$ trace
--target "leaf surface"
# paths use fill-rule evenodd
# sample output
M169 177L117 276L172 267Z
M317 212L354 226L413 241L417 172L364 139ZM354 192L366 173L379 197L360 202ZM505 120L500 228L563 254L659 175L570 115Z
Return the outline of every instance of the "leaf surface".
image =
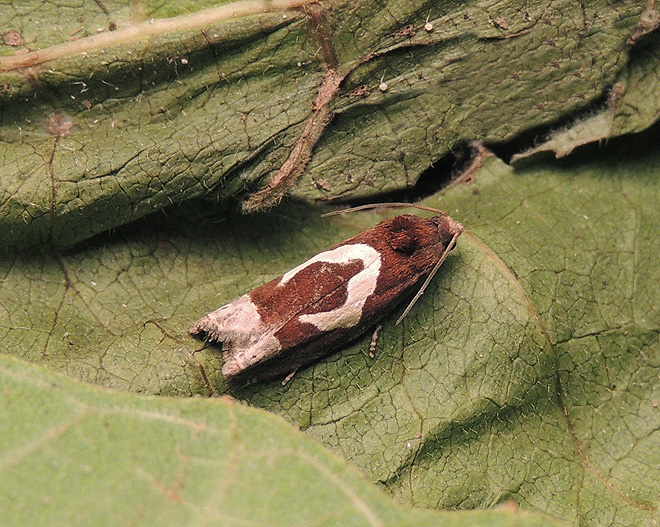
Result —
M311 525L363 526L507 526L548 525L549 518L512 508L489 511L443 513L412 509L396 504L380 489L368 482L356 469L274 415L241 404L227 397L213 400L142 397L88 386L6 356L0 356L0 414L4 426L0 442L0 501L6 526L120 525L235 525L258 524L293 526Z
M578 525L653 525L658 522L660 324L658 127L581 151L560 162L536 156L510 167L495 158L486 159L469 184L461 182L426 201L466 225L465 233L427 292L399 327L388 317L373 360L368 357L369 335L301 372L284 389L277 380L235 394L241 399L279 413L365 472L401 500L417 506L470 509L512 502ZM327 70L316 35L300 12L258 12L221 21L205 30L174 30L80 55L71 53L38 68L2 73L0 180L0 340L3 352L115 390L175 396L225 394L220 352L186 335L190 322L394 213L390 211L321 219L315 208L291 201L270 213L242 217L223 199L263 184L282 166L302 136ZM366 3L326 7L342 81L328 104L335 117L322 132L293 194L304 200L368 195L409 185L423 169L465 139L501 140L571 116L607 92L616 95L592 119L581 117L550 150L555 151L646 128L657 119L657 33L652 33L653 8L639 2L589 7L557 2L530 12L476 3L429 14L428 4ZM240 406L218 401L157 400L87 388L4 357L3 407L11 433L3 436L7 493L18 526L32 502L64 524L83 524L74 514L112 513L146 484L171 506L153 520L198 523L208 509L215 521L235 497L205 487L193 508L178 503L191 459L222 460L237 449L225 426ZM109 13L85 17L43 2L35 12L0 7L0 28L16 25L27 49L67 44L79 28L88 37L113 19L121 31L147 19L184 21L200 7L141 4L142 14L108 3ZM217 418L212 440L217 458L189 454L189 437L159 427L146 433L142 410L102 434L109 408L142 408L161 413L194 412L195 421ZM256 493L252 486L239 503L265 518L300 498L292 492L249 503ZM261 417L243 435L264 466L271 462L262 430L273 417ZM351 476L321 473L319 498L308 509L331 511L337 495L323 494L329 480L346 489ZM161 443L169 445L146 470L124 455ZM130 521L163 504L156 500L129 506ZM34 429L37 450L20 463L26 430ZM116 448L103 460L87 438L96 438ZM290 472L297 483L311 471L307 458ZM92 482L71 475L93 473L95 494L83 491ZM47 447L61 433L68 434L63 449ZM36 21L54 19L60 23L36 32ZM190 477L197 485L213 476L200 470ZM273 486L273 472L253 484ZM428 34L422 29L427 15L435 28ZM0 52L8 57L16 50L8 43ZM244 470L240 490L254 474ZM16 248L45 248L36 255Z
M285 190L304 200L363 198L411 186L430 165L469 140L505 141L529 129L564 120L595 102L635 66L630 53L646 41L641 37L626 45L654 11L640 0L584 6L564 0L520 8L518 3L475 1L467 4L388 1L370 2L284 0L270 1L253 0L233 3L154 3L150 2L77 4L69 7L38 1L0 6L0 27L12 30L10 44L0 46L0 201L0 246L25 248L66 247L175 204L199 197L225 200L275 184L267 196L247 202L255 208L275 202ZM642 75L657 69L657 52L640 57ZM658 115L652 108L625 106L634 115Z
M416 505L446 508L485 507L510 500L568 521L590 525L636 525L654 518L657 498L658 404L660 293L654 273L658 256L658 198L656 131L639 137L634 148L624 140L566 163L551 163L514 171L495 158L487 159L472 185L459 184L428 203L445 209L465 225L466 231L428 291L400 326L392 326L396 313L385 323L373 361L368 356L368 336L301 372L284 388L277 381L257 385L236 395L286 416L340 455L355 462L397 496ZM172 215L124 229L67 254L6 258L1 272L2 340L5 351L88 380L123 390L165 394L218 393L227 389L220 377L221 354L186 335L186 327L199 316L291 268L313 254L373 224L390 212L323 218L304 207L292 206L275 214L246 217L199 206L171 210Z

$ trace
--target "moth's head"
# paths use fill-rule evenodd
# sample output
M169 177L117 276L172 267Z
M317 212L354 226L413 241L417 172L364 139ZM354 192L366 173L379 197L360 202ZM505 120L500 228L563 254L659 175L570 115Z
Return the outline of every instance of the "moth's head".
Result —
M447 247L451 241L453 239L457 238L463 232L463 228L462 224L454 220L445 214L441 215L435 216L429 220L436 226L437 238L437 243L441 243L443 247ZM453 245L450 250L453 250Z

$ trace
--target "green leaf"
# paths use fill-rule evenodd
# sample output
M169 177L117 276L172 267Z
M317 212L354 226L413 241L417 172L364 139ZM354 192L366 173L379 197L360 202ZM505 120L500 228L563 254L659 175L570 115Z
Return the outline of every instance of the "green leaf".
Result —
M546 141L526 151L513 156L514 161L541 152L554 152L557 157L566 156L579 146L608 139L614 137L644 130L653 124L660 116L660 100L659 85L656 80L660 74L660 34L656 31L650 35L632 52L629 64L620 73L617 80L609 91L606 103L596 111L591 110L587 115L576 118L570 126L552 133ZM652 9L653 16L660 22L660 13Z
M274 415L241 404L227 397L213 400L140 397L87 386L9 357L0 355L0 417L4 426L0 439L0 504L4 526L136 525L143 526L261 525L304 526L312 524L330 526L527 526L558 525L546 517L509 508L487 511L441 513L398 506L347 462L335 456Z
M386 321L374 359L368 358L368 336L299 373L285 388L277 381L257 385L236 395L254 404L278 412L347 459L353 461L402 500L435 508L475 508L510 501L583 525L638 525L654 519L658 492L659 364L660 287L657 279L658 239L658 129L642 137L610 143L606 152L594 149L571 161L534 164L514 171L495 158L487 159L472 185L458 184L443 195L428 199L462 221L467 229L430 288L400 326L392 326L396 313ZM320 219L317 211L293 205L270 215L243 216L194 204L121 230L67 254L5 257L0 276L1 340L5 351L88 380L124 390L163 394L222 393L226 388L220 377L221 353L186 335L186 327L199 316L295 266L308 257L394 213L368 213Z
M115 19L120 33L148 17L172 17L177 30L63 57L34 69L1 73L0 179L0 341L5 352L87 381L127 391L166 395L225 394L219 351L187 336L186 327L199 316L278 275L312 255L394 214L373 212L323 220L312 207L290 202L272 213L249 216L195 198L212 196L219 200L267 183L304 136L319 86L332 87L316 34L300 12L271 12L218 21L204 32L179 30L194 15L185 6L141 4L143 15L127 9L85 17L46 2L31 12L27 2L0 9L0 28L15 24L28 49L50 49L80 29L89 36ZM400 327L387 320L374 359L368 358L368 336L301 372L284 388L275 380L235 394L243 400L277 412L362 469L402 501L432 508L477 508L510 502L580 525L653 525L658 522L660 324L658 126L646 133L584 150L562 163L535 157L511 168L496 158L487 159L470 185L459 183L426 203L446 210L467 229L436 279ZM368 195L412 184L421 170L468 138L502 140L569 117L613 87L614 104L573 130L577 144L645 128L657 118L657 33L651 33L654 9L637 2L590 6L559 2L536 7L529 13L490 4L448 5L429 16L428 3L354 3L306 11L332 29L341 83L326 106L335 118L322 128L293 194L303 200ZM166 408L177 417L193 408L210 421L223 403L145 398L97 391L3 358L12 379L37 379L20 393L40 393L33 405L5 405L10 459L33 428L46 455L11 467L11 478L0 478L16 515L21 504L56 502L66 524L83 524L74 514L114 519L95 512L132 505L130 520L151 521L138 485L151 484L170 496L187 461L177 437L151 454L179 461L172 469L162 458L145 477L131 454L167 441L169 431L146 432L143 418L111 427L113 437L130 437L103 460L89 453L90 438L103 436L103 422L83 433L68 416L107 415L111 407ZM218 500L202 501L216 490L199 485L203 510L163 507L158 523L190 517L195 525ZM64 450L43 446L62 422L78 434ZM270 461L261 423L244 434L261 461ZM327 478L319 485L324 501L308 505L316 512L334 509ZM255 499L255 512L266 515L285 509L276 499ZM16 247L66 247L83 240L73 250L27 254ZM89 470L103 491L89 493L83 475ZM343 473L332 480L341 488L351 477ZM235 451L228 447L213 452L220 460ZM9 402L16 389L3 389L0 397ZM297 466L291 472L307 477L309 467ZM130 458L113 473L113 459ZM244 506L256 490L234 500ZM366 84L370 94L357 96L355 90ZM427 15L435 30L422 32ZM95 393L104 401L82 402ZM213 473L191 476L208 482ZM58 401L43 403L51 390ZM56 17L62 24L41 24Z
M499 141L510 139L526 130L565 119L594 102L628 72L630 50L643 43L655 11L642 1L600 2L587 6L566 0L527 6L478 0L470 3L386 0L375 2L284 0L192 3L158 2L60 4L33 0L0 6L0 26L15 32L0 49L0 247L66 247L154 212L197 197L224 199L273 184L265 196L254 195L249 207L272 205L287 190L304 200L362 198L411 186L428 166L468 140Z

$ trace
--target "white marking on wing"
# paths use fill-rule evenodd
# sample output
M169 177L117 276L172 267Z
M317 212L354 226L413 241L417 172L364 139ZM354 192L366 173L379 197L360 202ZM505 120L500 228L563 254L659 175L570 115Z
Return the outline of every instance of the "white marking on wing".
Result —
M279 340L273 335L273 331L266 328L256 307L248 295L243 295L232 302L210 313L201 319L193 327L196 331L202 330L206 332L209 338L225 343L226 347L224 354L225 362L221 371L225 377L230 377L261 361L277 353L281 348Z
M349 244L319 254L288 272L284 274L278 286L284 285L299 272L315 262L346 264L356 260L362 260L364 269L351 278L347 284L347 299L343 305L333 310L319 313L302 315L298 317L300 321L312 324L321 331L328 331L340 328L349 328L355 326L361 318L363 308L368 298L374 293L381 266L381 257L378 251L366 244Z

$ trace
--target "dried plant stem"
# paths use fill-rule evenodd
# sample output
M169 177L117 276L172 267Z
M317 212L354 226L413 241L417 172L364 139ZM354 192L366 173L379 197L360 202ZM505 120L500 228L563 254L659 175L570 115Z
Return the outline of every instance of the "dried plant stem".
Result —
M179 31L200 30L229 19L277 11L284 11L307 6L315 3L320 0L244 0L171 18L151 19L95 35L66 42L31 52L0 58L0 72L35 66L63 57L117 45L134 45L137 39L156 36Z

